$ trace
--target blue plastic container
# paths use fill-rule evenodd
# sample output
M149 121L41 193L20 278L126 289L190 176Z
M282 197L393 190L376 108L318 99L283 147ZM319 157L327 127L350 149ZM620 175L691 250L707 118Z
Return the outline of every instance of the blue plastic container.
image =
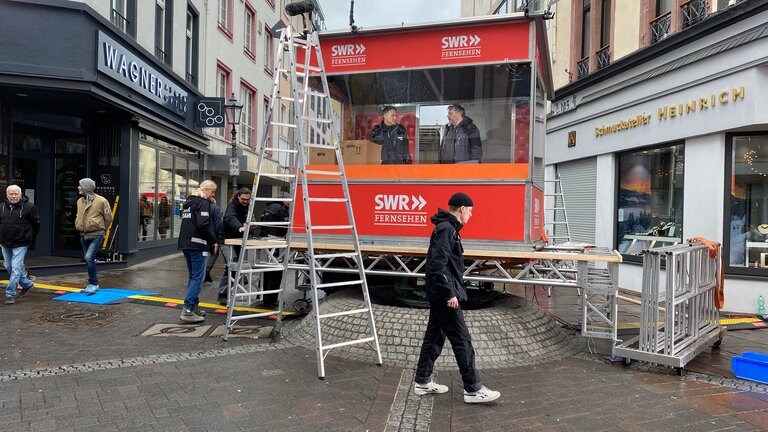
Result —
M737 356L732 356L732 368L734 375L738 378L749 380L765 384L768 384L768 354L765 354L753 352L744 352L741 357Z

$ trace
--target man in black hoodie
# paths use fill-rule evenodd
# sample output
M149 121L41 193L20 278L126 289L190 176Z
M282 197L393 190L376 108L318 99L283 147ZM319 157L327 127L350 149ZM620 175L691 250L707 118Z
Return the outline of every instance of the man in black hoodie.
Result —
M246 222L251 195L250 189L243 187L236 191L230 202L228 204L224 213L222 229L224 239L230 239L235 238L242 239L243 233L249 227ZM228 263L230 256L230 246L224 245L221 252L224 257L225 268L219 283L218 296L218 302L222 305L227 305L228 299L228 285L230 274ZM239 257L240 247L234 245L232 259L235 260Z
M447 386L435 383L431 377L435 362L441 353L446 337L450 340L463 382L465 403L483 403L490 402L498 398L501 394L483 386L475 366L475 353L467 327L465 323L460 303L467 300L467 293L463 281L464 266L463 249L459 232L472 216L473 202L467 194L457 192L449 200L449 212L441 209L430 220L436 226L431 236L426 261L426 281L425 286L427 297L430 303L430 312L416 371L414 393L420 395L445 393L449 390Z
M7 198L0 210L0 241L5 267L9 275L9 279L4 303L8 305L15 303L17 285L22 285L22 290L18 297L25 296L34 285L32 281L27 278L24 263L27 250L33 243L39 231L40 223L38 212L35 205L29 202L27 198L22 196L20 187L16 185L9 185L6 190Z

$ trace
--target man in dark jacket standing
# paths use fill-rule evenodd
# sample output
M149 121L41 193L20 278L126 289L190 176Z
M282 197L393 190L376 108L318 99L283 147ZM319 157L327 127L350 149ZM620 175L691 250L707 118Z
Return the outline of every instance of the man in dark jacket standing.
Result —
M388 105L382 109L382 121L379 125L375 126L372 132L371 141L382 146L381 155L381 164L411 164L412 162L410 154L409 143L405 129L397 122L397 111L394 106Z
M463 257L463 249L459 232L472 216L473 203L470 197L460 192L453 195L449 200L449 212L441 209L430 220L436 226L431 236L426 261L426 292L430 305L430 312L416 371L414 393L418 395L445 393L449 390L447 386L435 383L431 377L435 362L441 353L446 337L450 340L463 382L465 403L482 403L494 401L500 396L499 392L491 390L482 385L479 374L475 368L475 353L459 301L466 301L467 293L463 283L464 262Z
M289 205L290 201L288 193L280 193L279 196L282 200L272 201L267 204L260 217L260 221L265 222L285 222L289 221L290 211ZM279 290L283 272L271 271L263 273L263 291L269 291ZM261 226L260 233L260 237L270 239L285 239L288 228L277 226ZM278 293L263 294L263 306L268 307L277 307ZM275 257L279 253L275 250Z
M28 249L33 243L39 231L40 223L38 212L36 206L23 197L20 187L16 185L9 185L6 190L7 198L0 210L0 241L5 267L9 275L8 285L6 291L5 304L9 305L15 303L17 284L23 287L18 297L25 296L34 285L32 281L27 278L25 268L25 257Z
M449 106L447 115L449 122L446 126L445 134L440 146L439 157L439 163L479 163L482 156L482 147L479 130L471 118L465 116L465 110L463 106L459 104L454 104Z
M244 232L248 226L246 222L251 195L250 189L243 187L238 189L227 206L224 214L222 230L224 239L242 238ZM236 246L231 251L229 246L223 246L222 250L222 254L225 260L225 268L219 283L218 296L218 302L222 305L227 305L228 299L228 286L230 275L229 263L230 257L230 252L233 252L232 257L233 261L237 259L241 248Z
M214 196L217 188L216 184L210 180L205 180L200 184L197 194L189 196L184 204L181 217L182 221L179 234L178 248L182 250L185 258L189 274L186 295L182 312L180 318L183 322L195 323L204 321L205 312L199 309L199 295L205 274L207 258L210 253L218 252L218 245L211 218L211 205L210 198Z

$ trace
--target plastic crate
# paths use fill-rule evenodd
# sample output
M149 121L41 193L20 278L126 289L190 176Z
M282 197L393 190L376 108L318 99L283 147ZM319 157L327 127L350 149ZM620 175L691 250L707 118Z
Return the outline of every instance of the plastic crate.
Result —
M749 380L765 384L768 384L768 354L757 353L753 352L744 352L741 357L737 356L732 356L732 368L734 375L738 378Z

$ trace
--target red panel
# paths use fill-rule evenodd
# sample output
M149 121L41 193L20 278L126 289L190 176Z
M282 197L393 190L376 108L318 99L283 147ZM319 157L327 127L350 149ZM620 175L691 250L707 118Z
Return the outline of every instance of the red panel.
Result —
M532 187L531 211L530 240L533 241L540 239L543 232L544 214L544 192L536 187Z
M513 241L524 241L525 185L459 185L407 184L350 184L350 190L358 234L366 236L399 236L428 237L433 228L430 218L440 208L447 209L447 201L454 192L461 191L471 196L474 202L473 217L462 231L462 238ZM343 225L347 222L343 203L313 203L311 209L313 226L324 225ZM328 185L311 185L311 197L337 197L342 195L340 187ZM296 231L303 231L305 224L302 205L296 208L294 227L303 227Z
M529 34L531 25L528 21L466 26L459 28L439 28L397 32L362 34L343 36L321 36L321 47L326 74L342 74L352 72L410 69L415 68L448 66L483 63L496 63L530 61L529 46Z

